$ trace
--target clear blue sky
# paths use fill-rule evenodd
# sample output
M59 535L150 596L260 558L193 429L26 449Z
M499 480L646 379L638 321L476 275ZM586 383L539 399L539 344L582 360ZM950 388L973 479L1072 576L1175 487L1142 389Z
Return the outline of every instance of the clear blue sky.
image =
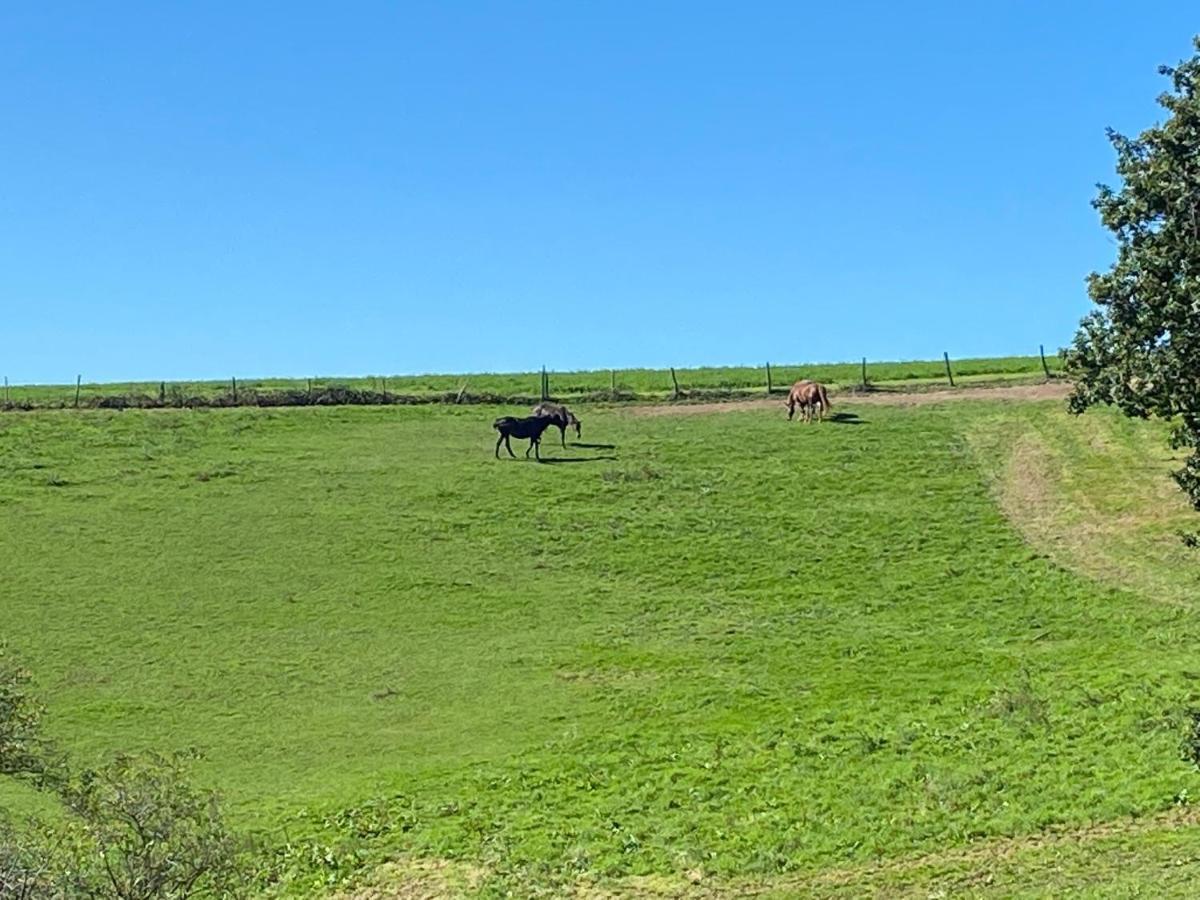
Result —
M0 370L15 382L337 374L735 363L1011 354L1064 345L1087 306L1084 275L1109 263L1115 249L1089 205L1096 182L1114 179L1105 126L1136 132L1159 118L1157 65L1183 59L1200 24L1193 2L1035 2L548 2L540 3L4 3L0 17Z

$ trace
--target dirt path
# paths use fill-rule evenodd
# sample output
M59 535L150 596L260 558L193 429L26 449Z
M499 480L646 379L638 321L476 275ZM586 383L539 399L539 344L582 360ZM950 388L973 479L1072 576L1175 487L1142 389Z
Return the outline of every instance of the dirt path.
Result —
M985 869L1003 860L1010 860L1024 853L1065 846L1083 847L1112 837L1144 835L1153 832L1195 827L1200 821L1200 810L1187 807L1179 807L1169 811L1145 817L1103 822L1075 829L1052 830L1018 837L989 839L970 845L842 869L828 869L817 873L806 881L808 885L824 884L845 885L869 881L882 875L910 873L924 869L958 865L977 866Z
M1020 865L1024 855L1057 850L1104 856L1103 841L1192 828L1200 824L1200 808L1180 807L1140 818L1124 818L1076 828L1054 829L1016 837L997 837L962 846L857 865L763 879L730 880L706 877L698 869L685 874L635 876L603 884L583 882L561 888L561 895L577 900L721 900L728 897L920 896L946 896L966 884L986 887L1003 864ZM403 859L379 867L370 883L350 892L335 894L332 900L427 900L474 895L488 875L485 869L454 861ZM1053 873L1062 861L1029 859L1028 874ZM1010 893L998 885L997 892Z
M926 391L882 391L864 394L845 393L833 394L833 408L879 405L900 406L917 406L969 400L1012 401L1063 400L1070 394L1070 383L1056 382L1037 384L986 386L974 386ZM785 400L781 397L699 403L667 403L630 407L629 413L635 416L694 415L762 409L783 409Z

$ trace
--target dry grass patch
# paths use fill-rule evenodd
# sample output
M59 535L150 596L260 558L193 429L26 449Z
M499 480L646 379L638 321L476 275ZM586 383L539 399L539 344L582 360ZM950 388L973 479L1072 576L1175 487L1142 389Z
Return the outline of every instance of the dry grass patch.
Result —
M1031 407L1027 417L994 417L980 421L969 433L969 440L990 479L999 507L1030 543L1073 571L1161 602L1191 606L1200 588L1195 554L1183 545L1179 532L1196 527L1196 516L1170 477L1179 457L1168 450L1163 429L1154 423L1129 421L1103 411L1076 418L1057 407Z
M334 895L331 900L444 900L448 898L470 897L477 892L488 874L482 868L452 861L414 859L388 863L376 869L368 881L352 890Z
M969 386L952 389L920 390L882 390L870 393L832 392L832 405L835 412L844 404L854 407L863 406L890 406L913 407L975 400L1020 402L1054 400L1064 400L1070 392L1070 386L1067 382L1056 381L1047 383L992 386ZM628 413L635 416L651 416L699 415L769 409L782 411L786 409L783 394L769 398L745 399L732 399L720 402L694 402L653 404L629 407Z

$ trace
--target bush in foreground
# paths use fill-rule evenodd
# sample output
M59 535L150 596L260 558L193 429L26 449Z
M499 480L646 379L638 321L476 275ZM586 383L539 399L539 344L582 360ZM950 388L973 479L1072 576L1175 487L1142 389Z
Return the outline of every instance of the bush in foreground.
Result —
M29 693L30 674L0 646L0 775L30 777L36 787L57 797L66 816L52 824L30 819L19 821L0 815L0 897L21 900L36 898L117 898L123 900L236 896L248 879L244 863L246 844L224 824L217 794L192 786L185 767L194 754L120 756L104 767L73 773L41 732L42 708Z

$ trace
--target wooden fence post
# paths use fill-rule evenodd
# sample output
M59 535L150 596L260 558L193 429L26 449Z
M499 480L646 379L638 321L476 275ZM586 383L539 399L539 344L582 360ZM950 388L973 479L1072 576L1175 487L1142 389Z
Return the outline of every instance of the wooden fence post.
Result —
M81 375L77 375L77 382L75 395L74 402L74 407L78 409L80 397L81 379Z
M10 406L9 382L7 376L4 377L5 400L5 404Z
M313 381L311 377L307 381L307 397L309 402L311 403L313 396Z
M544 364L541 371L541 388L540 392L542 401L545 401L549 399L548 378L547 372Z
M455 400L455 404L461 404L462 401L468 386L468 383L465 379L462 385L456 396Z
M232 398L233 404L237 404L238 400L237 387L236 377L231 378L232 390Z
M769 360L766 364L766 379L767 383L766 392L768 397L771 395L773 387L772 382L772 375Z
M1051 374L1047 364L1044 352L1044 345L1039 344L1039 353L1041 358L1041 362L1047 382L1051 379Z
M160 406L165 404L165 381L160 382L159 401Z
M868 386L867 373L867 362L866 357L863 357L861 367L861 385L864 389Z
M950 386L955 388L955 383L953 378L948 352L944 351L944 356L946 372Z
M678 399L680 392L674 367L669 367L673 385L673 394L672 399Z
M617 387L615 371L610 369L610 391L611 399L615 399L617 390Z

